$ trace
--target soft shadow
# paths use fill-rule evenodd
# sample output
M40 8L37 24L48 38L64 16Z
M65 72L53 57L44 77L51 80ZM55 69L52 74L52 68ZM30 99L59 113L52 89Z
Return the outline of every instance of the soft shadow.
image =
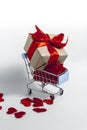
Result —
M26 85L28 81L26 72L24 66L20 65L16 66L18 65L14 66L12 66L5 68L0 69L0 92L2 92L6 94L19 94L24 95L26 90L24 89L26 89Z
M0 92L2 92L6 95L14 95L12 94L16 95L27 96L34 97L38 97L43 99L45 98L49 98L49 95L42 92L35 91L33 90L31 95L28 95L27 90L27 86L26 86L29 81L27 76L26 69L24 66L20 65L17 66L16 64L16 66L12 66L5 68L0 69ZM34 86L36 87L38 85L35 81Z

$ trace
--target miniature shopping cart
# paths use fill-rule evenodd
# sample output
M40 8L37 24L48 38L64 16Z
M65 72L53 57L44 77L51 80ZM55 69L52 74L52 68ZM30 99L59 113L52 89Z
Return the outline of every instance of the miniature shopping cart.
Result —
M51 99L53 100L54 99L56 94L63 95L64 90L58 86L60 85L58 84L62 84L61 83L66 81L68 78L68 72L67 70L61 74L57 75L54 74L43 70L34 70L34 69L31 64L27 56L28 55L24 53L23 52L22 57L24 60L26 68L27 74L28 75L29 83L27 85L27 91L29 95L33 92L31 91L34 90L42 92L49 94ZM40 90L36 88L36 84L34 87L32 87L34 82L38 83L38 85L39 85L41 89ZM58 80L56 79L57 77L58 79Z

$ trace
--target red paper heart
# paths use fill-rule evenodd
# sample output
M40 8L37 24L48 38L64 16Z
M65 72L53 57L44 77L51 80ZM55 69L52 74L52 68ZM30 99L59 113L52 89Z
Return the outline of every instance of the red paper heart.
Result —
M3 96L3 93L0 93L0 98L4 97Z
M49 105L53 104L53 100L49 99L45 99L42 101Z
M43 105L43 101L41 99L37 98L33 98L33 102L34 102L33 106L36 107L44 106Z
M0 106L0 111L2 108L2 106Z
M20 103L27 107L31 106L31 102L33 102L33 100L29 98L24 98L23 100L22 98L20 102L22 102Z
M3 102L4 100L1 96L0 98L0 102Z
M32 110L38 113L45 112L48 110L44 108L35 108Z
M16 118L20 118L24 116L26 113L27 112L22 111L14 113L14 115Z
M8 111L6 113L8 114L12 114L18 111L13 107L8 108Z

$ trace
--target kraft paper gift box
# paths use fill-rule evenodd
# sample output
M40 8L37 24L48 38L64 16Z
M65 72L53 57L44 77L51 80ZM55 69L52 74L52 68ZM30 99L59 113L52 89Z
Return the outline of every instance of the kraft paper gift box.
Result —
M43 69L47 66L50 56L50 54L48 50L47 46L45 46L37 47L34 52L30 60L29 56L31 55L31 52L33 49L33 45L32 48L31 47L31 43L32 44L34 40L31 34L30 33L25 44L24 49L32 65L34 69ZM67 56L68 56L65 50L62 48L59 49L52 46L57 52L57 54L58 57L56 62L57 62L60 64L64 62ZM50 58L52 59L52 62L55 62L54 59L56 58ZM51 39L54 35L49 35ZM28 52L30 48L31 48L31 50L30 52ZM65 41L66 39L66 38L62 41L67 42ZM55 54L54 54L54 57L57 55Z

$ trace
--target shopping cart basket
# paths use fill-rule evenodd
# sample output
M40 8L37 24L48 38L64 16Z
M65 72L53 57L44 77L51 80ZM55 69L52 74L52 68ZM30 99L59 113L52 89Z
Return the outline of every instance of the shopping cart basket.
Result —
M56 94L63 95L64 90L58 86L60 85L58 84L61 84L61 82L65 82L68 78L68 73L67 69L64 73L57 75L54 74L43 70L34 70L34 69L31 64L26 54L24 53L23 52L22 57L24 60L26 68L27 74L28 75L29 83L27 85L27 91L29 95L33 92L31 91L34 90L50 94L50 98L53 100L54 99ZM39 90L35 88L37 87L34 87L33 89L32 84L35 82L39 83L37 82L41 83L39 84L41 89ZM62 79L61 81L61 77L62 75Z

